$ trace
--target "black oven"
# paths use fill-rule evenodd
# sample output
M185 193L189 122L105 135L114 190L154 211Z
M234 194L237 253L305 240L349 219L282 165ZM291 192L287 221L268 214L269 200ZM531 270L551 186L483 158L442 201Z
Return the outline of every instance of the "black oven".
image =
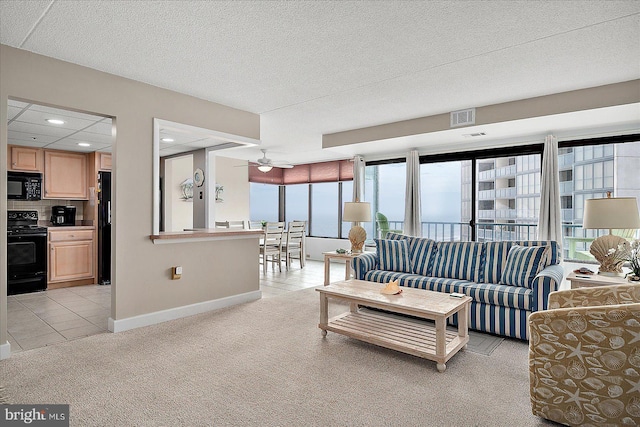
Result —
M42 184L42 176L40 173L20 172L13 172L9 171L7 176L8 180L8 199L13 200L41 200Z
M37 226L37 211L8 211L7 260L7 294L12 295L45 290L47 286L47 228Z

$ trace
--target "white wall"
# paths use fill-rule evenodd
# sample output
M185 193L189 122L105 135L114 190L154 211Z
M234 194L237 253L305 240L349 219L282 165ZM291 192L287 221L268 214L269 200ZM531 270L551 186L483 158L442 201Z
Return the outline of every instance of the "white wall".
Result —
M223 202L217 202L215 206L215 221L249 220L250 212L250 190L248 176L248 162L244 160L233 159L221 156L216 156L215 183L224 187L222 195Z
M306 244L306 249L307 259L322 261L324 260L322 252L334 251L337 249L342 249L349 250L351 246L349 240L345 239L317 238L311 237L307 237L305 242Z

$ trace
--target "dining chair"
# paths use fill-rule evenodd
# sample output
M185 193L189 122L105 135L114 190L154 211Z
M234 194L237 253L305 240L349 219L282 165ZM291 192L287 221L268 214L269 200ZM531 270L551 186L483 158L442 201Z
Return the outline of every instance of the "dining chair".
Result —
M258 230L263 228L262 225L262 221L248 221L249 225L249 229L254 229Z
M263 268L263 273L266 274L267 270L267 262L278 263L279 271L282 272L281 265L282 243L285 224L284 222L267 222L264 231L263 241L260 246L260 254L262 258ZM272 269L276 268L272 263Z
M237 220L233 221L227 221L228 227L229 228L240 229L244 229L246 228L244 220Z
M305 262L304 246L305 228L305 222L299 221L289 222L286 234L285 243L283 246L282 251L285 258L286 269L288 271L291 265L291 260L296 254L300 261L300 268L304 268Z

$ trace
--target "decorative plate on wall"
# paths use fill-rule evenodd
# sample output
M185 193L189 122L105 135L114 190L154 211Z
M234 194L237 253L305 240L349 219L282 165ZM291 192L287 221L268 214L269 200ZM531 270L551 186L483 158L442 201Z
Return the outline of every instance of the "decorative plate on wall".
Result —
M200 187L203 185L205 177L204 174L203 170L199 168L198 168L194 171L194 175L193 180L196 185L196 186Z

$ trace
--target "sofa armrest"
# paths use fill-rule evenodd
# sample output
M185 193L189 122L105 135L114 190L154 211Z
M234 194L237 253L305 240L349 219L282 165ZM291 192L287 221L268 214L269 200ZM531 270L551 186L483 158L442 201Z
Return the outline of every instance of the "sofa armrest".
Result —
M562 282L564 273L564 269L560 264L546 266L534 279L533 284L533 292L534 294L532 308L532 312L543 310L546 310L548 306L548 298L550 293L556 291Z
M531 406L533 414L567 425L633 425L640 415L637 403L639 383L637 374L640 358L637 352L639 335L640 303L553 309L532 313L529 317L529 369Z
M549 295L549 308L555 309L557 308L580 307L622 304L640 303L640 285L630 284L622 284L620 285L613 285L572 289L553 292Z
M352 260L352 265L354 273L354 278L357 279L362 280L367 272L374 269L378 266L378 257L377 253L372 252L368 252L360 255L356 257Z

